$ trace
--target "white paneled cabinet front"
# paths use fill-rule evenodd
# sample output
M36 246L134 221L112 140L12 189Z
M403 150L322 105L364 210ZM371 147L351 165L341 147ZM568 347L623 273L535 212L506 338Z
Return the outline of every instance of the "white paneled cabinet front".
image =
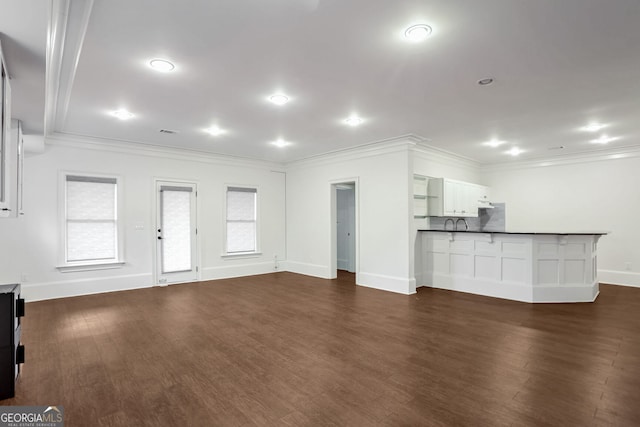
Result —
M597 263L597 243L599 235L512 234L496 233L443 232L422 232L423 262L424 270L419 275L424 281L421 285L527 302L582 302L593 301L598 294Z

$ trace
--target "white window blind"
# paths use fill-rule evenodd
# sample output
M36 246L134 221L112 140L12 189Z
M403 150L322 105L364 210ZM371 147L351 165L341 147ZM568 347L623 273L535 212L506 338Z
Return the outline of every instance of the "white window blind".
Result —
M116 204L117 182L116 178L107 178L66 175L66 262L103 261L117 260L118 255L117 250L117 208Z
M230 254L236 253L257 252L257 188L229 187L227 189L226 236L226 251Z

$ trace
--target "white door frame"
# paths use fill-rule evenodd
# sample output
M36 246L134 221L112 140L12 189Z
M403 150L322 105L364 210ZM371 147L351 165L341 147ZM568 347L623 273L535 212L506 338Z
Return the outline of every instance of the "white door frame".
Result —
M191 181L168 178L155 178L153 184L154 197L155 201L154 213L152 219L152 224L151 233L153 241L153 273L155 285L164 286L171 284L191 282L200 280L200 256L200 247L197 230L198 230L199 207L197 194L198 190L198 183L195 181ZM192 214L194 221L194 230L192 248L192 265L195 270L191 276L186 280L176 275L174 280L166 280L171 276L167 277L161 273L160 246L158 237L162 237L159 231L161 213L160 208L160 189L161 185L176 186L193 186L193 201Z
M351 177L337 180L333 180L329 181L330 200L330 275L332 279L337 278L337 190L338 185L350 184L354 186L355 202L355 225L354 229L355 235L355 253L354 268L356 276L356 283L359 283L359 256L360 252L359 247L360 238L359 225L359 177Z

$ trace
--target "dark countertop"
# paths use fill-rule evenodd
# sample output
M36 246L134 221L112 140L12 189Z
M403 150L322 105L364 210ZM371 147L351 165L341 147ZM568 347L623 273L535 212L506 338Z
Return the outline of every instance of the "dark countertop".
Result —
M605 235L610 233L607 231L564 231L560 232L554 231L494 231L486 230L480 231L470 230L466 231L462 230L458 230L428 229L418 229L418 231L423 232L443 232L466 233L489 234L531 235Z

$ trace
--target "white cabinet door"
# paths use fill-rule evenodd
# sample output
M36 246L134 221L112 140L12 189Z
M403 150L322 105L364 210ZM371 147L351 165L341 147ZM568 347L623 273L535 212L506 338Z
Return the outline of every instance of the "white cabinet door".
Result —
M479 199L480 201L482 190L482 186L474 184L467 184L467 188L466 209L467 216L477 217L478 215Z
M460 209L459 192L459 188L457 183L453 181L448 180L444 180L443 187L443 204L444 202L443 216L456 216Z
M477 204L474 200L477 196L475 192L475 185L459 181L445 180L444 183L444 216L463 217L478 217Z
M477 205L474 201L475 195L475 185L467 183L461 183L460 185L462 194L461 201L461 208L462 216L467 217L472 217L477 216Z

